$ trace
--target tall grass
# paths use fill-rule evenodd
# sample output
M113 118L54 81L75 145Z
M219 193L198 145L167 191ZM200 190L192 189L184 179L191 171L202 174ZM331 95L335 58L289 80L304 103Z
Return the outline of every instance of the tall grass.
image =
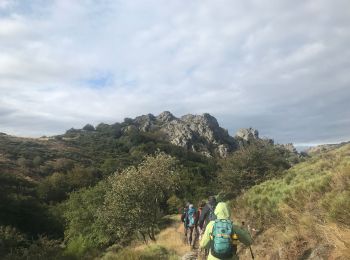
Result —
M233 205L240 210L244 210L244 215L258 226L264 226L273 224L282 223L289 219L284 210L286 206L299 211L309 211L316 215L322 219L336 222L340 224L350 225L350 144L339 149L322 154L305 162L299 164L287 171L283 178L271 180L265 182L252 188L234 202Z

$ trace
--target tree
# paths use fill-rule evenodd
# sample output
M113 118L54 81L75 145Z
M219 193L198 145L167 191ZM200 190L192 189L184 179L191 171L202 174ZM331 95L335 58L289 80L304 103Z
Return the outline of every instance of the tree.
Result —
M111 189L107 191L103 210L100 215L100 219L106 223L107 232L114 234L115 239L117 239L121 242L126 242L132 238L132 235L141 234L145 241L148 236L151 240L155 240L155 232L160 222L162 215L160 208L162 203L165 203L177 186L178 180L177 165L177 161L172 157L163 153L160 153L154 156L147 156L144 162L137 167L129 167L121 173L112 175L108 180L111 185Z
M169 213L175 214L178 213L180 207L181 208L183 206L183 202L175 195L172 195L167 201L168 209Z
M85 250L101 247L110 243L111 238L105 229L104 225L99 221L98 216L104 201L105 194L109 187L108 183L105 181L100 181L98 184L90 188L83 188L76 192L70 193L69 198L62 205L63 216L66 222L65 239L69 247L75 244L79 248L85 248Z
M272 144L257 141L245 147L244 147L232 154L232 155L221 161L221 170L218 175L219 188L230 197L234 197L240 194L243 190L253 186L261 182L278 175L279 174L290 167L287 159L281 151Z

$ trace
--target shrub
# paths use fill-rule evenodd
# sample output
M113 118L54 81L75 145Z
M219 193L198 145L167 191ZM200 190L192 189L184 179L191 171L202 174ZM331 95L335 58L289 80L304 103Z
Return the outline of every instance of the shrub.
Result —
M165 203L168 198L177 186L177 161L172 157L161 152L155 156L147 156L144 162L137 167L130 167L119 174L115 174L108 178L108 181L111 185L111 189L107 191L103 211L100 212L99 216L102 222L105 223L107 231L114 239L118 239L120 243L127 242L132 239L134 235L138 233L142 235L144 239L149 238L155 241L155 232L163 215L160 209L162 203Z
M179 213L178 210L182 207L183 203L176 195L172 195L167 201L168 209L168 213L173 214Z
M272 144L256 142L237 151L221 162L221 170L218 176L219 185L223 192L227 193L231 197L235 197L241 193L242 191L262 182L275 176L280 175L284 170L289 168L290 166L283 153L279 149L275 148Z

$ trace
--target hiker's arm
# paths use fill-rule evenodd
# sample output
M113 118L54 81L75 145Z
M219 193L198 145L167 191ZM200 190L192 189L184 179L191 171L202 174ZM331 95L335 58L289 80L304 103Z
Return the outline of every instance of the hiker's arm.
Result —
M210 242L210 234L212 231L213 226L213 222L210 222L207 226L200 242L200 247L203 248L207 248L209 246Z
M253 241L248 231L244 229L237 226L234 226L234 231L238 236L239 241L243 243L244 245L248 246L252 244L253 242Z

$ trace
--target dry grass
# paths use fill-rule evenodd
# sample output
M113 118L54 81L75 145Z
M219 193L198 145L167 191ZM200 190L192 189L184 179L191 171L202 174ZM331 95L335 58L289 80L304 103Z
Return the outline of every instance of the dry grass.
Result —
M177 221L169 227L161 231L156 237L156 242L152 242L148 245L142 244L136 245L133 250L140 251L145 250L147 247L152 246L160 246L165 248L170 251L175 251L176 255L181 256L185 254L185 253L189 251L189 248L184 242L183 228L181 222ZM178 216L176 216L176 220L178 220L181 218Z
M292 167L282 179L271 180L254 187L233 203L237 207L240 217L264 230L255 240L253 249L258 259L306 259L310 257L328 259L350 259L350 203L350 145L346 145L338 149L325 153ZM242 250L240 259L250 259L250 250Z
M133 260L148 259L172 259L170 260L179 259L191 249L184 242L183 230L182 223L178 220L181 218L177 215L169 217L175 221L172 225L162 230L156 237L156 242L149 242L147 245L141 242L136 242L132 245L116 253L111 252L107 252L102 259L109 260L121 259L121 258ZM166 252L166 258L162 257L159 258L159 256L156 251L162 251L162 250Z

